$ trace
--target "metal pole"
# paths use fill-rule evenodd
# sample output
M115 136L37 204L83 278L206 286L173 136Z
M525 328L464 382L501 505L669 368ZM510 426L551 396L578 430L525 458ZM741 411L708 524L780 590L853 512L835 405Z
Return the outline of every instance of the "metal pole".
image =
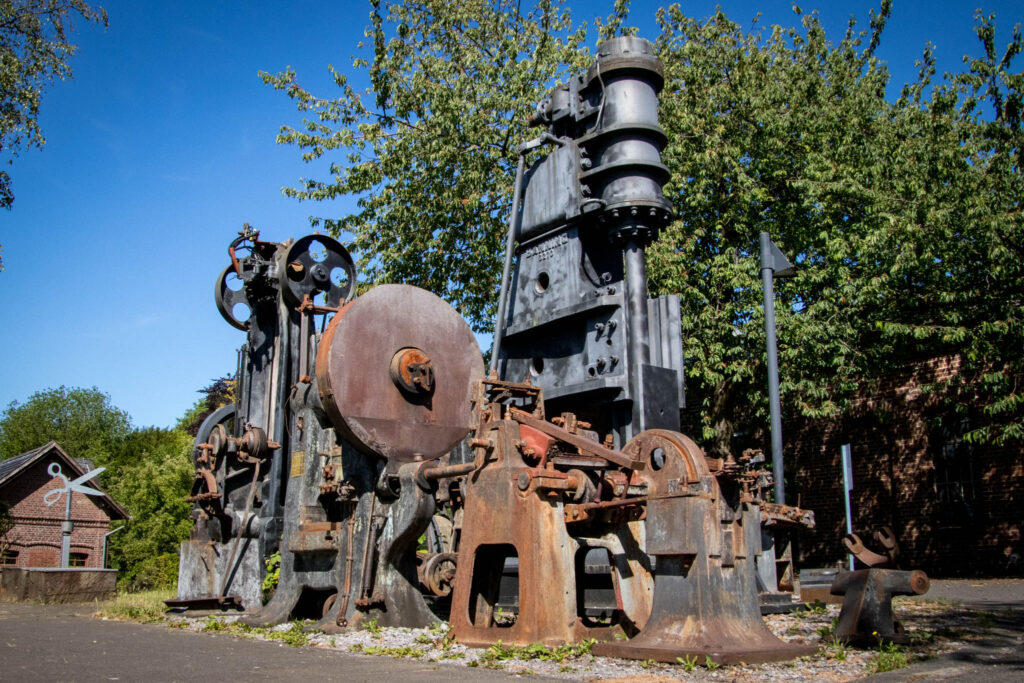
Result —
M851 448L850 444L841 445L841 457L843 473L846 530L847 534L852 534L852 520L850 496L850 492L853 488L852 467ZM852 554L848 554L849 571L854 571L854 558Z
M771 429L771 439L775 502L779 504L785 504L785 495L782 442L781 418L774 302L773 280L774 272L774 261L769 233L761 231L760 236L761 267L767 348L767 369L768 373Z
M102 568L107 569L107 541L108 537L124 529L126 525L122 525L104 534L103 540L102 561Z
M629 350L636 376L639 376L640 365L649 363L650 354L649 349L647 303L647 285L645 255L644 249L635 241L630 240L626 243L625 254L625 285L630 317L629 338Z
M70 542L73 528L73 524L71 520L71 505L72 491L69 486L66 495L66 507L65 518L62 527L61 567L65 569L69 567Z
M647 428L643 407L650 399L644 396L643 367L650 362L647 298L647 286L645 252L642 246L632 239L625 243L624 261L625 273L625 291L629 320L628 333L629 375L634 398L632 409L633 417L625 438L631 438Z
M497 371L497 364L504 332L506 311L506 298L509 278L514 252L514 246L518 218L520 217L519 207L521 195L522 178L525 166L525 154L527 150L524 146L520 148L517 169L515 178L513 200L509 220L506 244L506 251L499 296L499 304L497 317L495 325L489 372L493 374Z

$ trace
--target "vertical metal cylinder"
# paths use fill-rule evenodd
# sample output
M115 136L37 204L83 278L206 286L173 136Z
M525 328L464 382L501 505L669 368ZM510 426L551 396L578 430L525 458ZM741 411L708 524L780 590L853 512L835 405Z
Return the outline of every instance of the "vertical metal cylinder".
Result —
M775 502L779 504L785 504L785 495L783 461L780 398L778 371L776 328L774 306L773 275L774 275L770 235L766 232L762 232L759 237L760 241L761 265L767 350L767 369L768 373L772 456Z
M631 375L637 381L641 376L641 366L650 362L650 355L648 335L647 288L645 253L641 245L632 239L625 244L625 285L629 319L628 337Z
M510 213L506 244L506 250L499 296L498 311L495 326L489 372L494 373L497 369L506 321L509 277L514 253L514 246L518 220L521 216L519 208L522 186L522 181L525 165L525 150L520 149L516 174L514 184L512 207Z

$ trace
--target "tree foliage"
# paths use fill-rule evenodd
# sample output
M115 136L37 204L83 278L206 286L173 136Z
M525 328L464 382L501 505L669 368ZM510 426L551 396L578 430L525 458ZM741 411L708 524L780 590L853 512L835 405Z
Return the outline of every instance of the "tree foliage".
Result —
M119 568L119 583L133 590L175 586L178 563L177 553L180 542L188 537L192 525L190 517L191 505L185 500L193 481L192 437L182 430L150 428L132 433L127 440L124 451L134 460L122 467L118 477L110 486L108 492L129 511L131 518L125 530L111 537L109 557L112 565Z
M107 14L102 8L94 9L83 0L0 0L0 156L9 166L22 148L41 147L46 143L38 120L43 91L56 80L63 80L71 76L70 60L77 48L68 41L74 18L80 17L88 22L107 24ZM0 208L10 208L14 199L9 172L0 170Z
M11 402L0 418L0 458L8 458L34 449L54 440L72 457L90 459L98 466L106 466L120 457L126 440L132 429L129 415L111 404L110 397L94 387L88 389L63 386L36 392L23 403Z
M874 55L890 12L886 0L863 32L852 21L842 40L832 45L814 13L803 17L802 27L745 33L721 12L703 22L687 17L676 7L659 14L663 31L657 47L667 68L662 120L671 140L664 156L673 176L666 192L677 208L677 219L648 257L656 290L681 292L691 394L700 401L704 432L718 451L727 451L734 430L766 417L763 320L756 235L765 230L799 264L796 278L777 282L777 312L784 398L790 412L821 418L837 416L853 397L920 360L959 354L961 371L949 383L924 387L945 394L951 409L970 414L974 439L1020 438L1021 405L1014 386L1022 379L1021 270L1020 75L1008 71L1020 45L1019 29L1004 54L995 53L991 18L977 17L986 57L968 62L969 71L933 88L934 60L926 48L919 77L891 104L884 95L890 74Z
M235 381L234 377L226 376L214 380L198 392L203 395L177 422L175 428L182 430L192 436L196 435L203 421L217 409L234 402Z
M666 68L660 120L670 139L663 157L672 174L666 189L678 216L647 254L653 291L681 293L689 402L699 413L703 437L718 455L732 448L733 433L766 422L763 316L757 254L758 233L765 230L799 266L796 278L777 282L777 312L785 410L826 420L843 412L853 397L923 359L955 355L961 364L954 378L924 388L941 396L950 410L968 416L974 440L997 441L1024 437L1022 287L1021 141L1022 73L1012 69L1022 44L1018 27L1005 50L996 50L994 18L976 15L983 56L965 60L966 70L937 82L931 48L924 46L919 75L893 102L886 97L889 70L876 56L890 12L890 0L883 0L862 31L853 20L838 43L829 39L816 16L796 9L799 26L743 29L719 11L705 21L689 17L676 5L660 12L657 48ZM463 312L478 330L489 328L496 297L502 238L509 210L515 145L528 137L522 119L555 80L588 61L585 32L557 2L538 2L527 16L519 13L519 3L481 0L459 3L397 1L371 3L373 57L352 64L370 75L370 90L359 93L340 72L332 71L343 95L334 100L317 98L301 87L292 71L263 78L293 98L307 118L302 129L284 128L277 141L298 146L307 162L329 159L331 179L305 181L285 193L297 199L327 201L346 194L358 197L359 212L348 217L314 218L314 224L350 233L370 282L405 281L439 292ZM619 2L600 34L627 33L628 2Z
M313 219L333 234L350 233L363 276L372 283L401 282L422 286L446 298L480 331L491 325L518 146L527 136L526 119L554 79L587 62L583 27L570 32L570 17L561 0L542 0L524 14L517 0L469 0L457 3L427 0L420 2L371 1L371 28L366 32L373 59L353 58L352 69L367 73L371 89L360 93L340 70L330 70L342 94L334 99L319 98L301 86L293 70L262 77L293 99L306 118L301 128L283 127L277 142L296 145L307 163L331 155L328 180L304 180L284 193L300 200L328 200L344 195L357 195L359 212L345 217Z

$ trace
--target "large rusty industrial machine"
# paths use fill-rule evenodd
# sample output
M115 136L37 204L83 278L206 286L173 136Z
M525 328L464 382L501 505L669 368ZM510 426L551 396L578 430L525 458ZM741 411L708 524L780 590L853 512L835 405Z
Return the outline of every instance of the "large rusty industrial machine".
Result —
M370 614L386 625L424 626L435 620L423 599L418 571L417 542L434 515L436 480L425 478L419 467L445 456L469 432L471 383L483 375L482 357L470 328L453 309L428 291L402 285L380 286L352 300L355 269L345 249L332 239L316 235L281 244L259 240L258 233L245 229L228 249L232 262L218 280L216 300L225 320L248 333L241 353L235 403L212 414L200 427L195 446L194 527L191 539L182 544L178 599L168 604L180 608L242 607L252 623L278 623L293 617L318 618L321 628L337 628ZM280 552L279 581L271 600L264 606L261 599L266 557ZM448 565L434 562L425 578L441 587ZM331 317L317 333L316 316Z
M341 244L318 234L283 243L264 242L248 228L229 247L231 263L217 281L217 304L226 320L248 334L240 356L236 403L212 414L196 436L193 537L183 545L177 608L241 607L251 623L276 623L297 616L314 618L324 631L350 627L371 616L384 625L423 626L436 619L423 594L449 595L453 635L465 644L602 641L594 651L613 656L670 661L695 654L721 663L784 660L811 650L773 637L760 618L756 564L763 520L810 523L809 512L763 502L770 480L751 457L712 459L678 429L684 394L678 296L648 297L643 252L672 214L661 188L669 176L659 157L666 140L656 118L662 67L646 40L624 36L604 42L587 73L551 91L532 119L544 132L521 147L490 372L485 378L482 355L468 326L453 309L428 291L402 285L381 285L353 298L354 264ZM281 557L279 585L266 605L261 599L264 560L276 551ZM590 593L594 555L601 556L612 599L598 606ZM503 584L514 575L513 610L501 610ZM436 515L444 507L451 532L438 539ZM246 320L234 310L243 304L251 311Z
M538 107L532 123L546 128L539 138L523 145L509 230L491 376L476 392L475 425L479 467L465 479L465 517L452 602L451 623L460 643L559 643L593 636L602 640L595 653L674 662L678 656L707 656L718 662L785 660L808 650L781 642L763 624L758 607L755 559L759 552L762 520L754 472L735 461L709 460L694 442L677 431L684 397L678 297L648 298L643 251L672 215L661 188L669 176L659 157L666 138L657 121L657 97L663 82L662 67L647 40L621 36L603 43L588 72L553 90ZM586 600L586 557L602 549L610 566L616 609L595 620ZM518 611L514 619L496 616L499 571L513 556L518 562ZM545 146L551 149L524 172L523 156Z

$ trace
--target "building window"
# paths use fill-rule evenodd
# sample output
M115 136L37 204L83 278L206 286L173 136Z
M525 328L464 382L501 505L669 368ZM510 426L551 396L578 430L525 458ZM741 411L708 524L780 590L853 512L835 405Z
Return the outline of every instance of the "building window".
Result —
M85 567L88 556L87 553L79 553L73 552L69 554L69 558L68 567Z
M8 549L3 551L0 555L0 565L17 565L18 551L10 550Z
M939 505L938 513L940 522L949 525L959 526L972 519L975 511L975 479L973 469L974 450L972 445L963 441L962 435L970 429L968 418L963 418L942 426L939 442L939 450L935 458L935 486L936 498Z

